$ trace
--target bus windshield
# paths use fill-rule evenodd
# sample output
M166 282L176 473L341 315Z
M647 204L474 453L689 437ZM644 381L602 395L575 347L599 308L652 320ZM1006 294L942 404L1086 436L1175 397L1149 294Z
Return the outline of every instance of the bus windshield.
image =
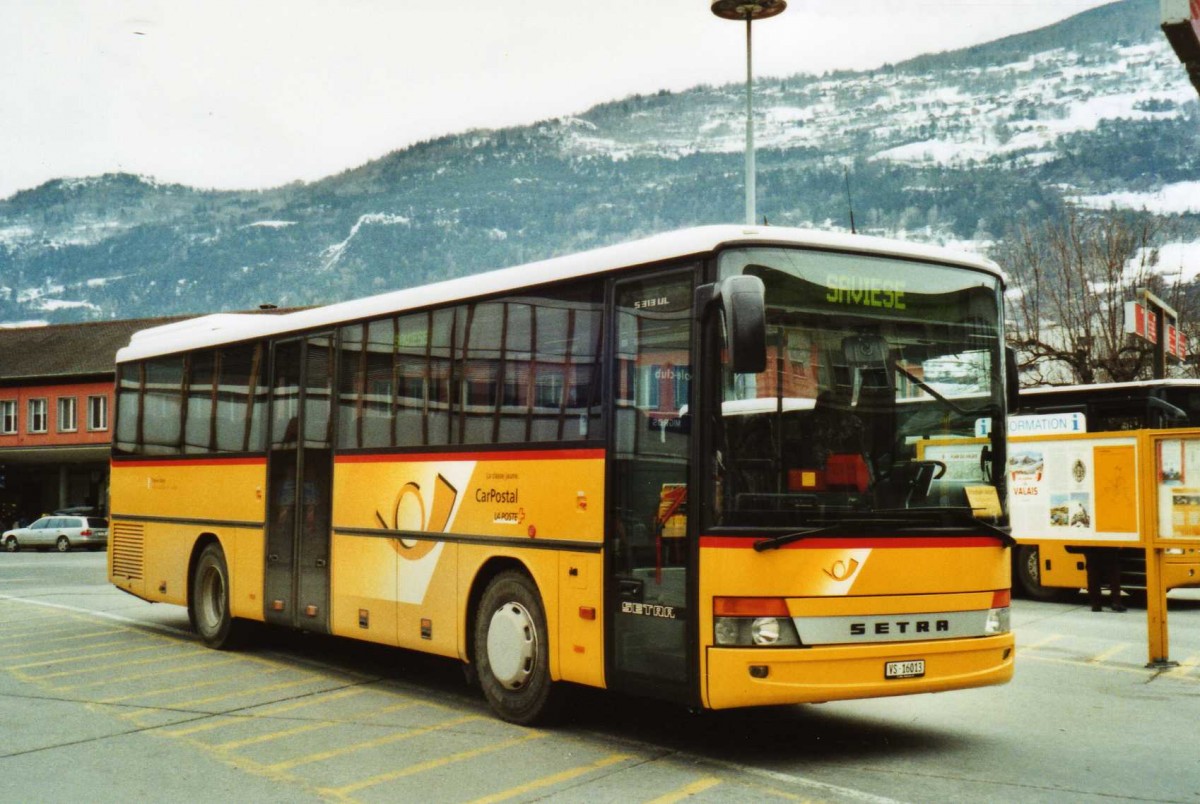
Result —
M839 523L964 525L982 518L992 525L1004 523L1002 480L1004 453L1002 329L999 279L980 271L899 259L788 248L749 248L724 251L719 259L719 276L754 275L766 285L767 368L759 374L734 374L726 359L712 409L714 479L708 523L717 527L822 528Z

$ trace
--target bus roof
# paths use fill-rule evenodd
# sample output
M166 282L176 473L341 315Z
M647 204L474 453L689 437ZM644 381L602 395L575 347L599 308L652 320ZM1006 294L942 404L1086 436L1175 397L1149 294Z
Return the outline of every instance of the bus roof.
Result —
M1187 387L1200 388L1200 379L1184 379L1163 379L1065 386L1041 386L1021 389L1020 394L1025 395L1052 395L1056 393L1096 393L1144 390L1160 388L1181 387Z
M790 245L866 254L874 256L927 260L984 271L1003 280L1003 274L996 264L977 255L926 245L850 234L781 227L719 225L678 230L630 242L359 299L282 314L232 313L215 314L139 331L133 335L129 345L117 352L117 363L280 334L299 332L482 296L486 296L610 271L711 252L719 247L735 245Z

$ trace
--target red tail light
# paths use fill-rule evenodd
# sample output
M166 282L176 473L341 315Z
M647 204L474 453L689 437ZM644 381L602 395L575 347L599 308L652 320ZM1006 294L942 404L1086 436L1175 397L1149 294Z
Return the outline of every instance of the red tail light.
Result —
M93 532L89 529L85 529L80 532L80 536L85 537L90 537Z
M1004 590L999 590L994 592L991 608L1003 608L1010 607L1011 603L1011 590L1006 589Z

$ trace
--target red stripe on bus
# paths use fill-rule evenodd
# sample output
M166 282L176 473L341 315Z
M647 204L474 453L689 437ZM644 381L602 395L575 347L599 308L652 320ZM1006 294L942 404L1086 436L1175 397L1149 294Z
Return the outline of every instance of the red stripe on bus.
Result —
M848 537L802 539L777 549L838 549L893 548L986 547L996 547L1001 541L996 537L888 537L865 536L860 538ZM701 548L727 549L752 549L756 543L766 537L702 536L700 542Z
M336 457L335 463L417 462L495 461L548 460L596 460L603 459L605 455L604 449L571 449L554 450L473 452L407 453L381 453L358 455L344 455Z
M114 468L129 467L143 468L148 467L201 466L260 465L265 465L267 460L263 457L217 457L210 456L199 458L179 458L159 460L146 460L142 459L128 460L113 460Z

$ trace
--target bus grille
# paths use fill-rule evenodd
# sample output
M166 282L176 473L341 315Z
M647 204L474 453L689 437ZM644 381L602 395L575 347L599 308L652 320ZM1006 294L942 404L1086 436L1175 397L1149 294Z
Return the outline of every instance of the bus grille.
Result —
M142 580L144 560L144 528L141 524L121 523L114 523L110 534L112 542L112 572L114 577L120 577L130 580Z

